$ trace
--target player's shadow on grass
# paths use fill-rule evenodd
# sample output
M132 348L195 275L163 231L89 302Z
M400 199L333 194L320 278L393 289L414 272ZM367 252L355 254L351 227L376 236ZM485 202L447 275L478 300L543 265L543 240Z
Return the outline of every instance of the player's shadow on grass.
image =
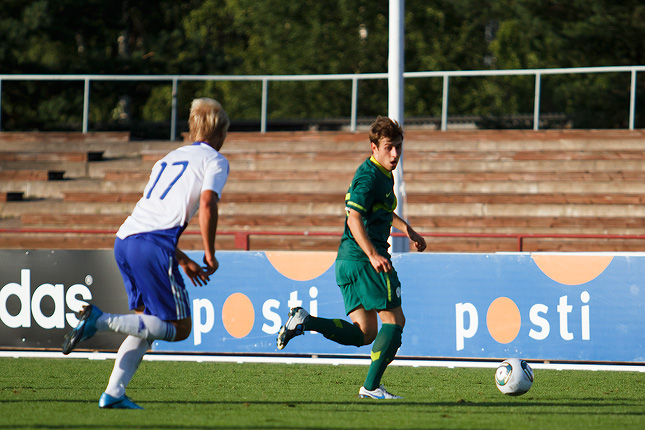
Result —
M507 401L493 402L482 402L462 400L438 402L421 402L401 400L382 400L353 398L347 401L287 401L251 400L247 401L227 400L216 400L212 401L204 400L197 401L193 400L183 401L178 400L166 401L138 399L138 403L150 405L182 405L240 405L246 407L257 405L293 407L312 405L344 406L357 405L363 407L412 407L416 406L425 408L430 407L506 407L510 406L517 407L550 407L611 408L618 406L627 407L642 407L643 403L634 403L632 399L614 399L610 402L601 398L592 398L586 399L582 402L573 399L569 403L564 399L557 402L543 402L536 400L511 402ZM78 399L8 399L2 400L2 404L19 403L72 403L96 405L96 400ZM635 415L645 415L645 411L641 413L631 413ZM0 428L4 428L0 422Z
M596 410L590 412L586 411L583 413L594 415L614 414L615 410L603 412L603 409L619 407L642 407L643 403L634 403L632 399L615 399L610 403L600 403L604 399L587 399L583 402L575 401L541 402L537 400L510 402L506 401L494 402L479 402L459 400L452 402L418 402L402 400L375 400L354 398L345 402L331 401L230 401L187 401L183 402L173 401L140 401L141 405L148 404L166 404L209 405L240 405L246 407L255 405L264 406L295 408L300 406L317 405L339 406L347 409L352 406L363 408L404 407L437 408L454 407L461 408L468 408L479 407L483 408L500 407L511 407L526 408L525 412L530 412L530 408L558 407L583 408L592 408ZM625 415L645 415L645 412L620 412ZM571 414L571 411L563 411L562 414ZM549 413L558 414L557 410ZM545 413L541 409L538 413Z

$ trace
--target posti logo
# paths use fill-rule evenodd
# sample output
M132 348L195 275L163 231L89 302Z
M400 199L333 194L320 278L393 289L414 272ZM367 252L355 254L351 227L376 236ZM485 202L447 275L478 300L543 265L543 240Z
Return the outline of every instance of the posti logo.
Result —
M484 321L488 332L494 340L501 344L507 344L517 339L524 319L527 318L531 327L527 335L532 339L541 341L553 336L558 336L566 342L577 338L586 341L591 340L592 336L590 324L591 305L592 299L591 294L585 288L572 295L563 295L557 298L555 303L535 303L529 308L528 315L522 315L516 303L510 297L499 297L494 299L485 311L485 319L480 317L483 311L472 303L465 302L455 303L455 347L457 352L466 348L466 342L477 335ZM572 286L581 286L599 276L609 265L613 257L609 255L545 254L532 256L535 263L546 276L561 284ZM579 332L575 333L571 330L569 322L574 312L580 312L576 317L580 321ZM554 330L546 317L557 313L558 327Z
M274 268L285 277L298 281L307 281L317 278L327 271L333 264L336 257L336 252L303 253L286 251L264 252ZM298 290L290 292L286 307L281 307L281 302L274 298L265 299L261 306L261 312L264 319L261 326L262 332L272 335L277 334L283 322L282 319L291 307L304 306L315 317L318 313L318 287L310 286L304 296L300 296ZM235 338L243 338L249 335L256 323L256 310L250 298L241 292L236 292L227 297L221 309L221 317L224 328L229 335ZM205 335L211 332L215 325L217 313L213 304L208 298L193 299L193 341L195 346L202 344Z
M37 326L46 329L64 329L66 323L70 326L74 327L78 324L78 320L74 312L78 311L93 297L89 287L93 282L92 275L85 275L84 284L75 284L68 287L59 283L44 283L32 289L31 269L20 269L20 282L11 282L3 286L0 290L0 321L9 328L31 328L33 320ZM43 301L48 301L53 304L53 312L49 311L43 311ZM7 305L11 301L20 305L11 307L16 308L17 312L10 312ZM52 308L49 304L46 309ZM73 312L65 312L69 309Z

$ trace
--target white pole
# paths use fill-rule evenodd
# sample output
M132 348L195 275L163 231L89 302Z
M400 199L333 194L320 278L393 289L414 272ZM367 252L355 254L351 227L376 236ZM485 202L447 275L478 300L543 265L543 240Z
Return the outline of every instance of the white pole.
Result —
M388 116L397 121L403 126L404 122L404 12L404 0L389 0L389 50L388 73ZM403 156L393 173L395 184L394 190L398 203L395 213L404 220L405 218L406 195L403 177ZM409 240L405 237L392 237L392 252L409 252Z
M448 106L449 86L449 75L444 73L443 78L442 101L441 127L441 131L447 131Z
M85 77L84 82L84 97L83 108L82 129L82 133L87 135L89 127L89 104L90 98L89 94L90 90L90 79Z
M352 78L352 85L351 106L351 110L350 129L354 134L357 130L357 113L358 91L358 78Z
M539 128L539 119L540 105L541 83L541 74L536 72L535 79L534 105L533 126L533 130L537 131Z
M262 87L261 110L261 133L266 133L267 129L267 113L268 107L267 109L268 99L268 79L263 77L262 82Z
M178 79L174 77L172 81L171 100L171 122L170 141L175 141L176 139L177 114Z
M634 68L631 72L630 96L629 119L629 130L634 130L635 120L635 113L636 91L636 83L637 85L636 76L636 69Z

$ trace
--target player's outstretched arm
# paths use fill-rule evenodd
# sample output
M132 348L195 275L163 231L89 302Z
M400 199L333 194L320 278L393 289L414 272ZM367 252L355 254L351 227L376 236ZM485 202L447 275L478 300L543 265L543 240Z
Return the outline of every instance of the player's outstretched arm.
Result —
M218 263L215 257L215 242L218 219L218 194L211 190L204 190L200 196L199 222L204 248L204 258L205 270L211 274L215 272L218 267Z
M176 248L176 258L179 264L182 268L193 284L195 286L201 286L205 285L209 281L209 277L211 273L209 273L197 263L191 259L182 251L178 248Z
M393 216L393 227L405 233L408 237L414 244L417 249L417 251L421 252L425 250L427 245L425 239L414 230L409 224L394 213Z

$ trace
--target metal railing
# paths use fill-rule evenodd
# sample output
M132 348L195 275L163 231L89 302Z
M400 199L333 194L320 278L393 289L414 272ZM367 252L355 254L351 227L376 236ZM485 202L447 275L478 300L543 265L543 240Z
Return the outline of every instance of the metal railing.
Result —
M525 241L529 239L557 239L561 240L582 239L597 239L613 241L626 240L645 240L645 235L633 234L565 234L531 233L420 233L426 239L439 238L466 239L507 239L515 241L515 252L525 252ZM316 237L340 238L343 234L339 232L269 231L228 231L224 230L216 232L218 236L234 236L234 250L251 250L251 236L258 236L303 237L301 238ZM93 235L115 235L117 230L109 229L69 229L63 228L59 229L45 228L19 228L15 229L5 228L0 228L0 235L5 234L30 234ZM184 235L191 236L200 235L200 231L184 231ZM391 236L405 237L404 233L396 232Z
M286 81L352 81L351 98L350 125L351 131L356 131L357 125L358 95L358 83L362 80L388 79L388 73L366 74L293 75L143 75L16 75L0 74L0 108L2 101L2 81L79 81L84 83L82 123L82 133L88 133L89 126L90 83L96 81L141 81L170 82L172 86L170 140L177 138L177 101L178 83L186 81L241 81L262 82L260 118L260 130L264 134L267 130L268 104L269 93L268 88L269 82ZM449 90L450 78L459 77L520 76L534 76L535 84L533 111L533 130L539 130L541 91L541 80L544 75L588 74L601 73L631 73L628 127L630 131L635 128L636 82L637 72L645 71L645 66L611 66L607 67L597 67L542 69L501 70L404 72L404 79L442 78L441 131L447 130L449 103Z

